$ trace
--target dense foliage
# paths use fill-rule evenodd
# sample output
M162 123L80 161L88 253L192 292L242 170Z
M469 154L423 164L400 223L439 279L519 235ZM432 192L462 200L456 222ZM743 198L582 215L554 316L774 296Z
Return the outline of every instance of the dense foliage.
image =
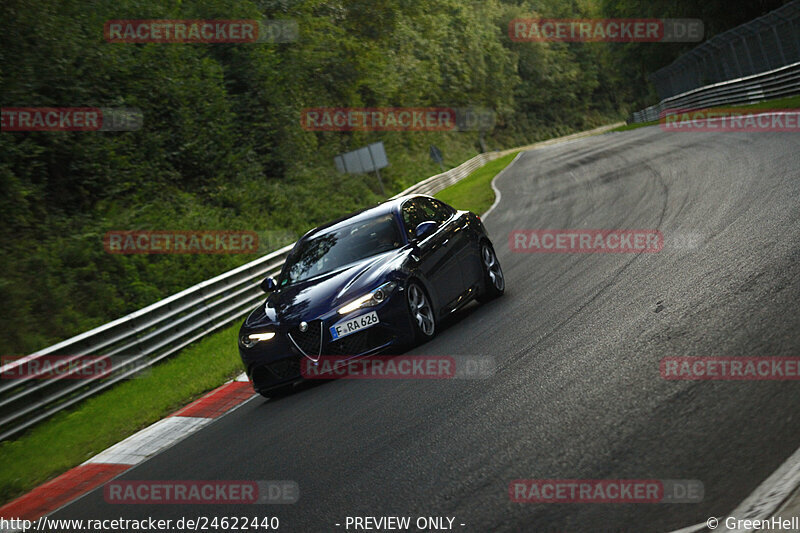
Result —
M382 139L392 165L382 173L388 192L394 193L440 169L427 155L430 143L443 149L446 163L457 164L481 149L477 133L313 133L299 127L302 108L325 106L477 106L496 110L498 123L483 139L490 149L509 147L585 128L622 117L649 98L643 76L673 59L681 46L511 42L506 31L511 18L540 16L563 17L668 15L713 17L706 27L716 31L761 13L780 1L717 2L605 0L601 1L425 0L203 0L194 2L53 0L4 0L0 6L0 102L1 106L136 107L144 112L144 126L137 132L0 133L0 343L4 354L26 353L118 317L254 257L231 255L110 255L103 250L102 237L109 230L244 229L260 233L263 251L276 248L317 223L381 199L374 175L338 175L331 160L334 155ZM132 19L293 19L301 30L297 42L277 44L111 44L102 37L107 19Z

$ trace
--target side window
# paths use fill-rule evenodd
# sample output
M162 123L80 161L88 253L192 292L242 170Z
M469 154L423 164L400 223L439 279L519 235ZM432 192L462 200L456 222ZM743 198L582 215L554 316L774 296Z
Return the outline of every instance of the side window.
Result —
M442 202L436 199L432 199L428 201L433 204L435 212L435 220L441 223L446 221L453 215L454 211L453 209Z
M414 237L414 232L418 224L428 219L422 209L419 203L419 199L412 199L407 201L403 204L402 211L403 222L405 226L407 234L410 240Z
M420 198L419 200L422 210L425 214L425 220L435 221L440 226L450 218L450 213L442 209L440 203L434 200L426 198Z
M452 211L444 204L435 200L424 198L415 198L408 201L402 207L403 219L409 238L413 238L417 225L425 221L434 221L440 226L451 217Z

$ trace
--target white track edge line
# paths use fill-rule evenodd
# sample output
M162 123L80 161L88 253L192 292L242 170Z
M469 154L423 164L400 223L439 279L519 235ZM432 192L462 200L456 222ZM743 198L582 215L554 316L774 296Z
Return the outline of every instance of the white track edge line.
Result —
M501 199L501 193L495 184L495 181L513 165L522 155L525 151L520 151L512 161L505 167L492 179L490 183L491 187L495 194L495 199L493 203L490 207L481 217L483 219L487 217L495 208L499 203Z

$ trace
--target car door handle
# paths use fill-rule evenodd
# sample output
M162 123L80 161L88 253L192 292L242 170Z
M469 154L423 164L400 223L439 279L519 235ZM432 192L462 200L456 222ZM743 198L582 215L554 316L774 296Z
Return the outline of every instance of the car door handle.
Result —
M449 243L450 239L448 239L450 238L446 239L442 242L442 246L445 246Z

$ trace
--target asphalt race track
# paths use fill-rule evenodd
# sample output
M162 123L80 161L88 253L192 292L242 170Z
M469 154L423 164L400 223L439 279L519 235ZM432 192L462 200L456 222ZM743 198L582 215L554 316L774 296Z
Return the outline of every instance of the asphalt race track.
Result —
M455 516L455 531L669 531L726 515L800 446L800 386L799 382L668 381L661 378L658 361L667 356L799 356L800 344L800 137L791 133L669 133L650 127L582 139L527 152L495 182L503 198L486 220L506 275L506 296L483 306L472 304L441 328L438 336L413 354L493 357L498 367L494 377L478 380L341 380L318 385L274 402L257 398L122 476L127 480L295 480L300 486L300 502L294 505L242 506L109 505L98 489L55 514L54 518L177 518L205 516L279 516L282 531L343 531L346 516ZM517 479L695 479L705 484L704 502L689 504L534 504L510 502L509 481ZM515 229L660 229L664 236L664 250L651 254L522 254L509 251L509 233Z

